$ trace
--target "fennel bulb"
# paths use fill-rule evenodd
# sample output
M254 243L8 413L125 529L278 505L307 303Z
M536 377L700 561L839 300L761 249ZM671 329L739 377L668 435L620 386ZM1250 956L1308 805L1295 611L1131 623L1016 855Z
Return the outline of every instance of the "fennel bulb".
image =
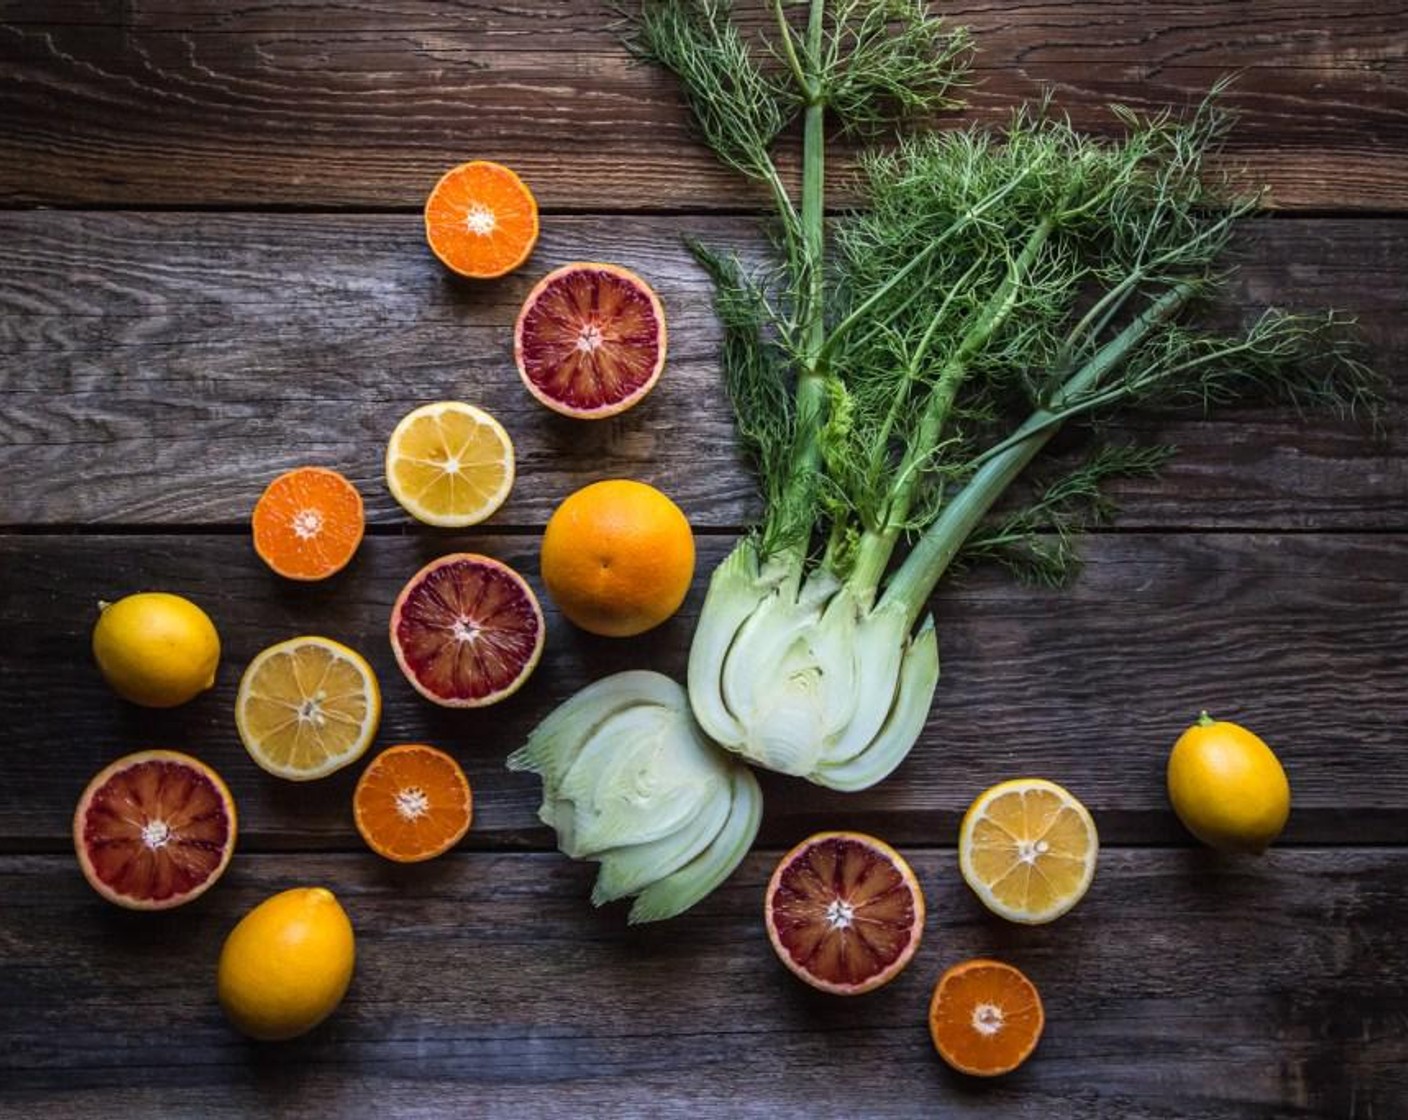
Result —
M694 722L684 688L666 676L648 671L629 671L598 680L555 709L508 760L509 769L531 771L541 777L544 791L539 817L556 831L561 851L572 858L598 861L599 871L592 897L595 904L633 896L631 923L669 918L696 904L731 873L751 846L761 820L761 793L752 772L703 736Z

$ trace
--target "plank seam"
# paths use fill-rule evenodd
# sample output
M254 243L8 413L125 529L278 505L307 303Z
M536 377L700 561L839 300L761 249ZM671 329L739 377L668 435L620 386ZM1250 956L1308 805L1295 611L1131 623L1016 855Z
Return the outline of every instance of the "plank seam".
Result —
M1098 526L1081 531L1082 538L1120 538L1190 534L1202 536L1280 536L1284 537L1349 536L1388 537L1408 534L1408 524L1361 526L1348 525L1275 527L1262 524L1204 526L1188 523ZM151 523L24 523L0 524L0 537L75 537L90 538L113 537L228 537L248 534L250 530L246 522L190 523L155 522ZM546 524L524 524L478 525L464 531L466 535L491 538L541 535ZM419 526L385 523L367 523L365 536L384 539L418 536ZM753 525L692 525L695 537L735 537L749 532Z
M344 217L371 216L421 216L422 206L410 204L370 204L317 206L295 203L232 204L220 203L156 203L146 204L86 202L16 202L0 199L0 215L45 212L69 214L118 214L130 216L177 214L218 214L232 216L288 215ZM630 217L731 218L770 219L772 212L760 207L722 205L705 209L664 206L646 206L603 209L599 207L541 207L540 218L567 217ZM1396 210L1377 208L1280 207L1266 211L1249 220L1297 220L1408 221L1408 209ZM834 217L848 213L848 207L827 207L827 215Z
M1408 837L1389 840L1281 840L1274 845L1273 852L1368 851L1380 852L1398 850L1408 854ZM365 845L348 843L319 846L264 845L257 842L252 846L241 846L236 853L238 857L313 856L374 856ZM39 841L29 836L23 840L27 847L13 846L16 838L0 837L0 859L71 855L73 850L70 838L51 838ZM439 858L481 856L528 855L562 855L552 844L511 844L461 846ZM1216 854L1198 843L1152 841L1101 843L1101 852L1205 851L1212 859ZM901 844L896 845L908 854L930 854L957 853L957 844ZM781 857L790 848L770 845L753 848L748 855Z

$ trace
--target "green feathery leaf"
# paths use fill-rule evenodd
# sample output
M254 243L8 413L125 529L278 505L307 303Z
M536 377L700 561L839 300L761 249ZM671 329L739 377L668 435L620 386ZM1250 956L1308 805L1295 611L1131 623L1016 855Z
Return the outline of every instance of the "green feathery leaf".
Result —
M1103 444L1070 472L1039 488L1037 496L1028 504L979 528L968 540L959 556L959 565L991 560L1003 565L1025 583L1053 587L1067 583L1079 572L1080 560L1075 539L1082 530L1110 523L1118 510L1105 488L1109 480L1157 475L1177 450L1166 445L1144 447L1127 444Z

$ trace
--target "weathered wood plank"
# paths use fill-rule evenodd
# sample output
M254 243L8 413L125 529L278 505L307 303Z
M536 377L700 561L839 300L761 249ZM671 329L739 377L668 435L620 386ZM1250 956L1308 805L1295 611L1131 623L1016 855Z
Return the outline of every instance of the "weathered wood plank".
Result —
M475 154L502 159L524 172L547 206L572 208L736 206L747 194L688 135L685 115L670 80L651 69L631 66L609 30L610 16L596 0L548 0L514 5L403 0L372 5L349 2L218 4L145 3L117 8L88 1L10 0L0 32L0 200L14 204L417 206L444 166ZM1227 72L1243 75L1230 101L1246 115L1228 157L1271 184L1281 206L1400 210L1408 177L1408 89L1401 46L1402 0L1364 0L1332 10L1300 0L1227 6L1206 0L1115 7L1088 0L1073 5L964 3L948 8L953 21L971 26L982 48L970 100L977 119L1000 120L1019 102L1052 87L1081 125L1109 127L1101 106L1113 100L1148 107L1189 103Z
M951 842L962 812L980 789L1005 778L1034 772L1068 784L1091 807L1110 842L1180 842L1187 839L1166 805L1162 769L1173 740L1203 707L1253 726L1278 750L1291 776L1295 805L1287 840L1305 842L1408 841L1408 778L1401 764L1402 730L1408 723L1408 535L1136 535L1093 536L1083 577L1067 591L1023 590L998 572L979 570L946 585L934 600L945 675L926 731L914 753L892 778L864 794L839 794L768 776L763 841L785 844L807 829L847 824L918 844ZM350 797L358 766L317 784L287 783L257 769L240 746L231 715L239 674L259 648L299 633L324 633L364 651L380 675L385 703L379 743L423 740L445 745L461 759L477 792L472 846L552 846L552 836L537 824L537 779L504 771L503 759L551 707L591 680L626 668L655 668L681 677L706 574L730 544L726 536L701 539L700 578L679 617L637 641L598 640L575 630L548 607L549 639L543 663L522 691L491 710L447 713L414 694L392 660L385 630L394 595L419 564L443 551L467 547L504 558L537 582L537 537L436 535L370 538L349 570L326 586L289 586L265 570L241 535L0 536L0 717L14 762L0 790L0 844L12 851L65 846L73 805L90 775L120 753L156 745L189 749L220 769L238 799L247 848L361 848L351 824ZM223 636L224 658L216 689L175 712L150 712L124 704L106 690L87 649L97 603L141 588L186 592L210 611Z
M452 280L429 254L414 216L30 213L0 214L0 240L10 247L0 293L0 524L242 523L269 477L292 466L314 461L345 470L363 489L373 523L406 525L381 478L384 441L403 412L429 399L463 395L497 413L517 440L521 480L496 524L541 525L560 498L589 479L630 473L669 489L698 525L737 526L755 515L754 487L739 460L717 369L718 333L705 280L680 243L683 232L747 251L759 245L750 220L727 218L552 217L530 266L504 282L473 286ZM1408 384L1408 221L1277 219L1251 226L1243 243L1244 267L1227 298L1229 313L1250 312L1271 303L1306 308L1332 306L1359 314L1372 361L1395 378L1396 431L1379 443L1356 426L1261 409L1208 423L1195 420L1133 421L1140 438L1177 444L1183 452L1164 479L1124 486L1124 526L1404 528L1408 526L1408 440L1402 420ZM613 420L588 425L544 411L521 388L511 358L511 325L528 288L547 267L579 258L618 260L642 272L661 292L671 323L671 361L659 387L641 407Z
M457 1114L493 1117L588 1116L873 1117L974 1116L1208 1120L1259 1117L1394 1117L1408 1109L1408 946L1400 919L1408 872L1404 850L1277 851L1260 860L1217 862L1191 851L1106 850L1090 896L1051 927L1015 928L987 915L961 882L952 850L909 852L931 904L926 938L911 968L883 991L850 1001L807 991L774 960L758 916L763 888L777 852L754 854L722 889L685 918L655 928L627 929L619 910L592 913L586 901L590 871L553 855L457 854L420 867L392 868L370 855L238 856L224 882L189 909L161 916L123 914L94 897L64 857L0 857L0 1041L0 1113L34 1120L95 1114L243 1116L275 1109L285 1118ZM307 1038L280 1046L247 1044L225 1025L212 994L219 944L240 913L276 889L319 882L335 889L358 931L357 975L337 1015ZM1034 1057L1017 1075L978 1085L950 1073L933 1054L924 1024L929 990L943 967L976 953L1008 958L1033 976L1046 1001L1047 1031Z
M474 285L455 280L429 255L418 218L366 217L9 214L0 221L26 231L24 260L4 283L0 386L4 403L0 460L7 475L48 475L30 494L0 497L0 522L243 522L269 477L290 466L314 460L344 470L361 486L374 522L408 524L382 480L385 443L398 419L417 404L453 396L473 400L498 415L516 440L520 484L496 522L542 525L557 502L588 479L628 474L664 485L703 523L739 523L755 492L735 453L729 408L716 374L717 332L699 275L669 221L552 219L529 269L500 283ZM548 267L573 259L615 259L638 269L661 292L671 330L669 371L646 403L616 421L574 422L543 409L523 390L512 359L512 323L530 287ZM684 462L707 468L672 476Z
M1400 29L1401 8L1386 2L1358 2L1329 11L1312 0L1279 0L1232 9L1213 0L1152 0L1141 13L1115 8L1098 0L1071 0L1058 4L1033 0L957 0L937 7L950 22L981 34L990 54L996 42L1008 50L1039 54L1062 51L1079 62L1097 53L1122 60L1148 56L1148 47L1134 41L1152 19L1164 55L1178 57L1234 47L1249 64L1297 62L1324 66L1332 60L1358 58L1360 67L1369 67L1361 52L1385 46L1384 40ZM118 10L105 0L4 0L0 13L5 24L17 27L103 27L157 34L255 34L272 32L365 31L396 30L471 36L492 45L529 51L613 48L610 9L594 0L561 0L551 9L539 0L505 4L498 0L379 0L374 4L337 0L245 0L236 7L225 0L145 0ZM734 5L739 25L747 31L773 30L769 0L738 0ZM799 22L805 6L790 0L793 18Z

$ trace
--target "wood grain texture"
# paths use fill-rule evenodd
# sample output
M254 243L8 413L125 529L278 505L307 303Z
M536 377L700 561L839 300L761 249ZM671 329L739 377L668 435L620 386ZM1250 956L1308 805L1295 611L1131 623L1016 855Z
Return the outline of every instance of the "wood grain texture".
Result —
M494 524L540 526L563 496L591 479L626 474L666 488L698 526L737 527L756 514L755 489L738 455L717 367L718 334L705 279L680 242L685 232L750 253L760 245L751 220L736 218L551 217L530 266L499 284L473 285L449 277L424 247L418 219L408 215L160 214L0 213L0 242L11 246L0 288L0 524L243 524L266 482L282 470L314 461L343 470L362 488L373 524L408 526L381 479L384 442L402 414L425 400L463 396L494 411L516 439L521 481ZM1388 439L1376 441L1358 426L1261 408L1213 419L1130 418L1138 439L1178 444L1182 453L1163 479L1123 485L1124 527L1405 529L1408 511L1408 220L1275 219L1250 225L1236 254L1243 264L1227 295L1223 317L1249 315L1268 305L1346 310L1358 314L1370 359L1395 381ZM670 322L670 361L659 387L640 407L609 421L582 423L555 416L529 398L512 367L511 325L530 286L547 268L571 259L614 259L635 268L660 290Z
M1091 893L1071 915L1048 927L1016 928L988 915L960 881L953 851L910 851L931 907L924 941L909 970L882 991L849 1001L808 991L775 961L758 917L764 884L778 853L758 853L684 921L629 930L619 909L593 913L586 901L591 870L551 855L459 853L420 867L393 868L370 855L237 856L224 882L180 914L123 914L94 896L66 857L0 857L0 1042L0 1114L33 1120L108 1115L415 1117L450 1114L490 1117L960 1117L1223 1120L1260 1117L1393 1118L1408 1109L1408 941L1400 920L1408 857L1396 850L1276 851L1262 859L1220 862L1198 853L1106 850ZM348 997L334 1018L302 1040L277 1046L248 1044L226 1027L213 995L215 967L222 939L243 911L280 888L331 883L358 931L358 967ZM1048 1028L1033 1058L1018 1074L977 1085L949 1072L932 1052L924 1024L929 992L942 968L974 954L996 955L1026 970L1044 995Z
M944 674L926 732L906 763L881 786L846 795L767 775L763 842L789 844L818 827L860 827L904 843L949 843L972 797L998 780L1033 772L1067 784L1090 806L1110 842L1187 843L1165 800L1164 765L1173 741L1203 708L1250 725L1274 745L1289 772L1295 804L1287 839L1293 842L1408 842L1408 778L1402 766L1402 728L1408 724L1408 536L1404 535L1138 534L1091 537L1081 580L1064 592L1018 588L1000 572L979 570L944 586L934 601ZM593 679L628 668L652 668L681 677L705 582L700 578L679 616L645 637L629 642L589 637L563 621L546 601L550 639L536 676L509 701L479 712L445 712L418 697L398 672L385 635L391 604L407 577L434 555L457 549L485 551L514 565L540 589L536 536L424 535L368 538L350 569L324 586L290 585L266 571L242 535L0 536L0 680L0 719L11 747L0 787L0 846L13 851L66 847L73 807L89 776L121 753L156 746L189 749L222 772L239 803L243 842L249 849L361 848L349 812L358 765L318 783L290 783L264 774L244 753L233 724L234 693L243 667L263 647L299 633L320 633L353 645L370 659L383 686L384 712L378 744L424 740L447 747L462 761L477 792L472 845L552 847L554 837L537 823L538 780L504 771L503 759L551 707ZM154 587L190 595L211 613L222 635L224 657L216 688L180 710L159 713L126 705L108 691L91 662L88 644L98 601ZM701 576L724 554L729 537L701 539Z
M678 241L684 232L752 254L761 244L746 214L762 203L695 142L672 80L628 60L593 0L0 0L0 879L0 1120L156 1117L787 1118L1001 1117L1005 1120L1395 1120L1408 1115L1408 776L1401 761L1408 710L1408 12L1406 0L959 1L941 7L980 44L970 119L993 123L1048 87L1082 127L1110 128L1103 104L1186 105L1229 70L1242 74L1227 102L1243 114L1225 161L1270 184L1283 214L1246 231L1222 319L1272 304L1358 313L1372 362L1392 379L1388 436L1263 408L1210 420L1130 418L1134 438L1183 448L1166 477L1122 486L1120 530L1088 539L1084 575L1066 591L1024 590L990 569L951 578L935 597L944 677L923 739L903 768L877 789L847 796L767 775L761 845L729 882L682 920L637 930L587 902L594 869L562 858L536 817L537 781L501 765L538 719L580 685L621 668L682 672L707 573L758 509L721 392L708 290ZM419 699L395 668L385 633L393 596L420 563L455 548L485 550L537 579L538 530L561 497L589 480L626 474L662 485L700 529L700 579L677 618L632 643L588 637L549 610L547 656L523 692L489 711L449 713ZM378 744L424 739L452 750L476 786L476 825L457 851L427 865L397 868L366 851L350 822L356 768L314 784L283 783L255 767L240 746L231 714L239 672L265 644L308 631L347 641L370 656L387 698ZM221 770L240 804L240 849L224 882L182 912L135 916L101 902L82 881L70 851L70 813L86 780L119 754L153 745L191 750ZM912 857L931 906L924 945L910 970L881 993L847 1002L804 990L774 959L758 917L763 887L781 848L825 827L866 828ZM510 325L530 284L555 263L582 258L625 262L658 287L671 321L671 365L650 401L617 420L589 426L548 415L520 389L509 354ZM212 994L218 948L239 916L274 891L319 882L335 889L358 928L358 973L345 1007L310 1037L281 1047L247 1043L225 1026ZM961 882L951 844L972 795L1019 772L1061 780L1092 806L1105 845L1092 893L1051 927L1015 928L988 915ZM380 461L389 430L411 406L444 396L472 399L499 415L518 442L520 485L484 530L458 535L415 526L386 495ZM1174 736L1204 707L1259 730L1286 762L1295 802L1285 841L1261 859L1220 859L1192 846L1165 802L1163 767ZM154 713L123 704L102 685L88 647L98 600L158 586L190 595L213 614L225 643L217 687L181 710ZM500 158L523 172L545 207L544 239L522 275L479 287L450 279L423 246L418 208L444 167L470 157ZM1042 987L1049 1029L1032 1064L996 1085L967 1082L935 1059L923 1025L929 991L943 967L980 952L1014 961ZM259 490L278 471L313 461L346 470L366 494L372 530L353 566L323 586L289 585L259 564L243 527ZM761 27L761 0L738 0L746 27Z
M417 207L443 168L466 157L487 156L515 165L550 208L702 208L757 203L692 140L676 90L667 76L630 63L609 30L610 16L597 0L527 0L514 4L412 0L224 4L139 0L119 6L87 0L8 0L0 10L0 196L7 204ZM1000 121L1017 103L1051 89L1082 126L1109 128L1103 106L1115 100L1146 108L1188 104L1229 71L1242 76L1230 103L1245 115L1227 157L1271 185L1282 207L1403 209L1408 178L1408 67L1402 45L1403 0L1362 0L1329 8L1306 1L1221 4L1203 0L1137 5L988 2L946 6L952 21L971 27L981 47L970 98L975 119Z

